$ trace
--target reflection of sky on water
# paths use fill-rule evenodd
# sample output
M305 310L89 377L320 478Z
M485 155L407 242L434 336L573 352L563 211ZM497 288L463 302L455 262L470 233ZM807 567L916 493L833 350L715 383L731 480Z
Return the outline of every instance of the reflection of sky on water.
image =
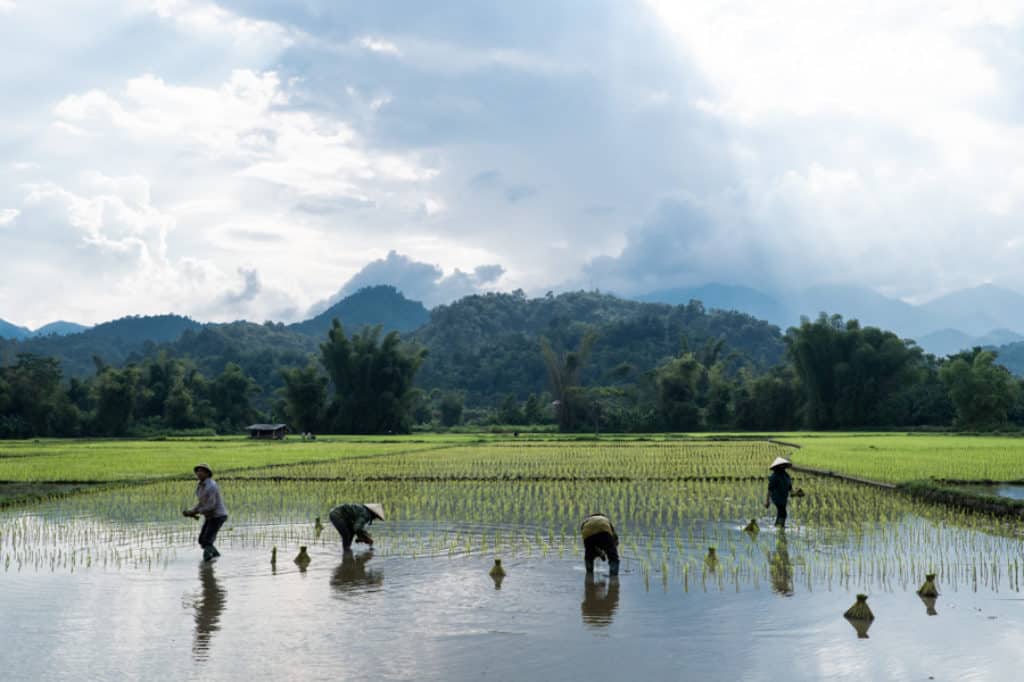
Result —
M925 678L936 673L957 678L1012 679L1020 667L1023 623L1018 602L970 591L941 595L941 617L930 617L914 591L871 594L874 615L869 639L860 639L842 615L854 596L845 590L805 591L798 583L791 596L781 596L773 582L738 593L727 586L692 587L688 593L655 577L646 591L641 571L634 566L613 581L603 572L587 577L582 562L574 559L504 558L508 577L498 591L489 576L491 556L413 559L366 553L343 554L340 547L314 547L305 574L286 561L273 576L265 552L234 551L210 567L200 567L196 557L180 558L161 571L128 570L67 575L45 572L0 575L0 610L18 615L0 626L6 650L38 652L4 662L11 679L72 679L86 669L100 678L149 677L157 671L175 671L174 679L288 679L300 665L306 678L325 679L343 668L348 679L576 679L617 676L669 679L689 678L775 680L778 672L764 661L785 659L787 680Z

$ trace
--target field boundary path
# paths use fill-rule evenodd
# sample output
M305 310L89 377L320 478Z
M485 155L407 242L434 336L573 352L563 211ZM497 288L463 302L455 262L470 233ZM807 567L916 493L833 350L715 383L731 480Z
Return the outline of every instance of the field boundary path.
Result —
M825 470L802 466L793 465L791 470L803 473L807 473L820 476L839 479L845 481L891 490L895 490L899 487L896 484L878 481L835 472L830 470Z

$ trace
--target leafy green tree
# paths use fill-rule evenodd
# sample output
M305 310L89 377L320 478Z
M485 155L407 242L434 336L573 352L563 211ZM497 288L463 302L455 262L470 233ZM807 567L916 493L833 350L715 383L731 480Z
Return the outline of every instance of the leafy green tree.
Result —
M193 396L182 378L178 378L172 385L164 402L165 418L167 426L177 429L184 429L194 426L196 418Z
M688 431L697 430L702 427L700 409L698 405L698 385L705 373L704 367L692 353L687 352L663 365L657 372L658 400L658 407L663 427L675 431Z
M450 427L461 424L463 415L464 405L464 399L461 393L452 391L443 393L440 401L439 408L440 421L443 426Z
M93 427L102 435L121 436L126 434L135 414L141 375L137 366L130 366L120 369L106 367L95 379L96 412Z
M580 378L596 340L596 334L589 332L582 337L576 350L557 354L546 337L540 339L541 349L556 410L556 416L560 432L572 431L580 420L585 409L584 395L580 390Z
M503 424L516 425L525 424L526 420L523 411L520 406L514 395L509 394L505 396L499 409L497 417L499 423Z
M426 355L425 349L410 349L403 347L398 332L390 332L381 339L381 327L364 328L348 339L340 322L335 318L328 334L328 340L320 346L322 363L330 378L334 391L331 407L332 422L336 431L343 433L374 433L409 432L411 425L412 390L415 376Z
M911 342L902 340L894 334L873 327L861 328L856 320L844 321L838 314L828 317L823 312L814 323L804 317L799 328L791 328L786 336L790 357L805 393L804 400L806 424L813 428L844 428L885 423L885 417L880 411L889 399L920 378L924 360L921 350Z
M525 402L523 408L523 423L532 425L544 423L547 419L545 417L544 406L540 397L535 394L531 393Z
M20 353L14 365L0 369L0 436L13 437L76 435L79 425L79 412L63 389L59 364L55 359L40 357L32 354Z
M221 373L210 385L210 401L218 426L225 432L232 432L243 428L255 418L255 412L251 404L251 398L259 392L260 388L254 379L246 374L238 364L229 361Z
M289 368L281 370L284 386L280 390L284 403L284 412L291 427L301 432L319 432L323 421L327 399L328 378L324 376L319 367L311 361L305 368Z
M946 386L956 411L955 425L960 429L989 430L1005 426L1009 410L1014 406L1021 388L1006 368L995 364L996 353L975 348L971 351L954 356L940 371L940 378Z

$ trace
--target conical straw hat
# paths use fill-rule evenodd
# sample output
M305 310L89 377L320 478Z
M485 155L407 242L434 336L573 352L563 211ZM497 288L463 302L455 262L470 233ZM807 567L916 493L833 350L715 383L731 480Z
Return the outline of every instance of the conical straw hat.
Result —
M363 505L367 508L376 516L381 520L384 520L384 512L382 504L372 503L368 503Z
M777 457L772 463L769 468L774 469L781 466L785 467L792 466L792 463L788 460L781 457Z

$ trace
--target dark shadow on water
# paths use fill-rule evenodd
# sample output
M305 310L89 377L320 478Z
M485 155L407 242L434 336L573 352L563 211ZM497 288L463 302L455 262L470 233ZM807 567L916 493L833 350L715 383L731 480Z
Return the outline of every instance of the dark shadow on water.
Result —
M344 593L365 590L369 588L378 588L383 582L383 575L377 571L367 569L366 565L373 557L372 549L357 556L350 550L345 551L341 562L335 569L331 579L331 585L338 593Z
M193 643L193 655L195 660L202 661L208 658L212 635L220 629L219 622L224 610L226 602L226 591L221 587L216 579L213 564L205 563L199 567L199 576L201 587L201 593L198 599L194 602L195 614L195 629Z
M792 563L788 551L788 541L784 529L779 529L776 538L776 543L774 551L770 553L769 558L770 577L773 591L783 596L792 596L794 591Z
M582 621L586 625L597 627L605 627L612 623L619 601L619 577L610 577L606 580L597 581L593 573L587 573L585 580L584 596L581 606Z
M935 607L937 601L937 597L933 597L923 596L919 595L919 597L926 607L926 611L927 615L932 616L939 615Z
M868 632L873 622L872 620L853 619L848 617L844 617L851 626L855 629L858 639L868 639L869 637Z

